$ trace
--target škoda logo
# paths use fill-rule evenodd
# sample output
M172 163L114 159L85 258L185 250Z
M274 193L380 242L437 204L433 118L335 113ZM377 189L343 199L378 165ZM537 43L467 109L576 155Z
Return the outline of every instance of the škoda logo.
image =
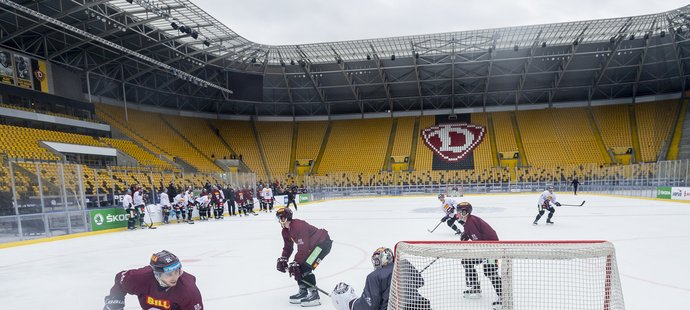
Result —
M422 131L422 138L427 146L444 160L451 162L456 162L465 158L483 139L485 132L485 128L478 125L462 123L456 124L443 124L427 128Z

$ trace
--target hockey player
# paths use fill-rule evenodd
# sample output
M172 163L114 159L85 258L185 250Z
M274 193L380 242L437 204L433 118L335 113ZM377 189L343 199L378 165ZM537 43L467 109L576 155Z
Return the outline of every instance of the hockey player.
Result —
M367 310L371 309L384 310L388 308L389 293L394 263L394 253L388 248L381 247L374 251L371 259L375 269L367 276L365 286L361 297L357 297L353 288L344 282L339 283L334 289L331 298L334 307L339 310ZM404 282L410 284L400 288L403 296L402 301L402 309L407 309L426 310L430 309L430 301L419 294L418 289L424 285L424 281L419 271L406 260L402 259L400 263L401 274L408 279Z
M551 220L555 211L553 205L561 207L561 204L557 201L556 196L553 192L554 189L553 186L547 186L547 188L539 197L537 206L538 208L538 213L533 223L534 225L538 225L538 222L547 209L549 212L546 223L549 224L554 224Z
M465 270L465 278L468 289L462 292L465 298L479 298L481 295L481 290L479 278L475 266L483 263L483 274L490 279L498 297L498 299L493 303L494 309L500 309L502 304L502 284L498 269L498 264L496 260L487 260L482 258L470 259L464 258L461 262ZM463 223L464 231L461 235L461 241L499 241L498 237L494 229L486 222L479 217L472 215L472 205L467 202L462 202L458 204L456 217Z
M186 208L187 209L182 211L184 214L186 210L186 217L185 221L189 224L194 224L193 217L194 206L195 200L193 196L193 191L190 186L190 188L186 191L185 196L185 200Z
M293 204L296 212L298 209L296 202L297 189L296 186L291 186L288 190L286 194L287 194L288 201L286 207L288 207L291 205L289 204Z
M143 190L140 185L135 185L135 190L133 193L133 203L136 215L139 220L140 226L142 229L146 227L144 224L145 206L145 204L143 196Z
M200 291L195 283L196 279L193 275L183 272L180 260L173 254L165 250L151 255L150 265L137 269L121 271L115 276L114 283L104 301L104 310L119 310L125 308L125 295L130 294L137 295L141 309L180 309L203 310L203 303Z
M445 194L439 194L438 197L439 201L441 201L443 211L445 214L441 221L446 223L457 235L462 234L462 230L455 224L456 220L457 220L455 216L456 206L458 202L455 198L451 197L446 197Z
M273 192L271 188L267 186L262 190L263 192L262 197L264 205L266 209L266 212L272 212L273 207L274 203L274 199Z
M298 293L289 297L290 304L300 304L304 307L317 306L321 304L319 295L316 287L316 279L313 271L331 250L332 242L326 230L317 228L302 220L292 218L292 212L289 208L281 207L276 212L276 216L282 228L282 236L284 243L283 249L281 255L277 261L277 270L283 273L289 270L289 275L293 277L297 282L299 289ZM297 245L297 252L294 257L292 262L288 264L288 260L293 251L295 242Z
M136 217L136 213L134 209L133 202L132 193L131 189L128 189L122 200L122 204L127 216L127 220L128 228L129 230L133 230L136 229L135 224Z
M205 189L204 188L200 194L200 196L195 199L195 204L199 212L199 216L201 221L207 221L209 217L210 212L209 211L209 207L210 201L209 196Z
M167 195L168 190L167 188L163 188L163 192L161 192L160 197L160 202L164 224L168 224L170 220L168 220L171 209L171 205L170 200L168 194Z
M180 223L180 219L181 217L184 222L185 218L185 206L186 208L185 192L181 192L174 197L174 210L176 218L178 223Z
M215 219L222 219L223 217L223 201L224 201L222 192L219 190L218 186L213 185L209 197L210 195L210 202L209 207L213 210L213 214Z
M235 198L238 209L239 216L246 215L247 215L246 209L244 203L245 202L244 198L244 194L242 190L238 188L237 192L235 194Z

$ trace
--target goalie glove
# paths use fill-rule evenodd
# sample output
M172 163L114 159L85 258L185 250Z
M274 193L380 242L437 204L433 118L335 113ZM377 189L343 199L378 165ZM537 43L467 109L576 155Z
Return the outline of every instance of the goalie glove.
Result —
M302 278L302 274L301 272L299 263L298 263L294 261L290 263L288 268L289 272L289 275L295 279L296 281L300 281Z
M344 282L340 282L340 283L336 285L331 295L331 298L334 308L340 310L350 310L354 302L357 298L354 288Z
M120 298L112 297L108 295L104 298L104 302L105 304L103 310L119 310L124 309L125 304L124 297Z
M277 259L277 269L279 272L284 273L286 272L288 268L288 264L287 259L286 257L281 257Z

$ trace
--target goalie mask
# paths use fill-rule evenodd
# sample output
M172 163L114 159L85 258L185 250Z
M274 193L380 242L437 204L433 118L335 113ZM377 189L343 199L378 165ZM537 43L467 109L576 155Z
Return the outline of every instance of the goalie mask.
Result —
M379 247L381 248L376 249L372 255L371 259L373 265L375 269L378 269L388 265L394 261L394 255L391 249L383 247Z

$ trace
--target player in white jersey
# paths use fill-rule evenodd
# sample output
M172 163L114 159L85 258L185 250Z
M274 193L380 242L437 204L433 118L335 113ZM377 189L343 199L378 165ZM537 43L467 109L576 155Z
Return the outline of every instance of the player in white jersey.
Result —
M537 205L538 209L538 213L533 223L535 225L537 225L540 218L542 217L546 210L550 211L549 212L546 223L549 224L554 224L551 220L555 211L554 205L557 206L562 206L557 200L556 196L553 192L553 186L547 186L547 189L543 192L541 194L538 200L538 204Z
M459 201L452 197L446 197L445 194L439 194L438 198L442 203L442 209L445 214L441 221L446 223L457 235L462 234L462 229L455 225L456 220L455 213L456 207ZM464 223L460 222L461 226Z
M163 192L161 192L160 197L160 204L162 212L163 219L163 223L167 224L169 223L168 219L171 209L171 205L169 197L167 193L167 188L163 188Z
M185 219L184 212L186 205L185 192L183 192L173 197L175 215L178 223L180 223L180 217L181 217L183 221Z
M203 221L207 221L210 214L209 210L209 206L210 200L205 190L202 190L202 192L199 197L196 198L195 201L198 211L199 209L200 220Z
M139 220L140 226L142 229L145 228L144 222L145 208L145 203L143 197L143 190L140 185L136 185L135 190L133 194L133 203L136 214Z
M194 223L193 219L192 219L194 207L194 201L193 192L191 188L187 190L185 194L186 216L185 222L192 224ZM183 208L183 219L184 217L185 211Z
M131 230L136 229L135 224L136 214L134 210L132 194L130 189L128 189L126 194L123 196L122 203L123 207L125 210L127 218L128 225L128 229Z
M274 202L274 198L272 189L269 187L265 187L262 191L262 198L267 212L272 212Z

